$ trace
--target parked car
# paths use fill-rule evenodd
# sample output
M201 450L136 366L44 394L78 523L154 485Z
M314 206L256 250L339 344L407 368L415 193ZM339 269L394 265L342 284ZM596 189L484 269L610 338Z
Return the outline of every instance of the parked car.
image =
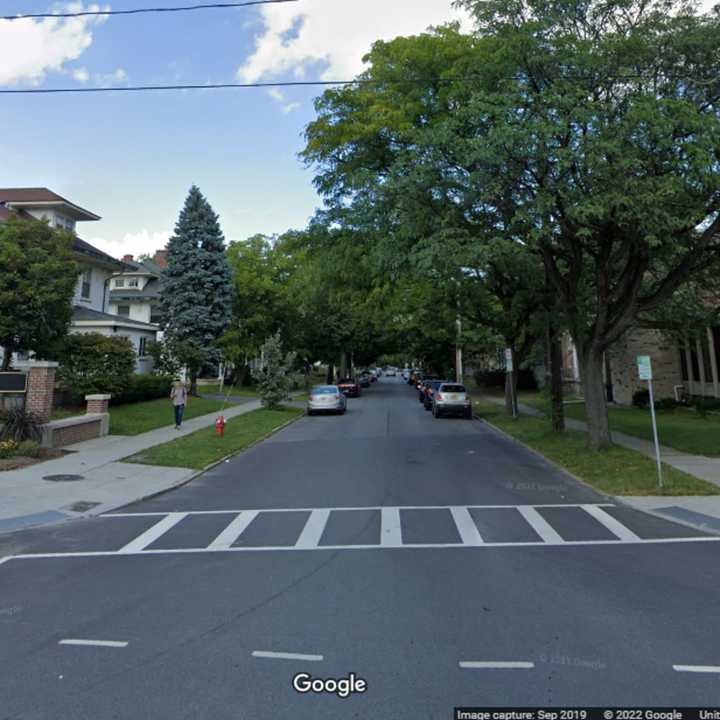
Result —
M459 415L469 420L473 417L471 400L468 395L464 385L457 383L446 383L441 383L434 393L432 404L432 410L434 418L440 418L447 415Z
M343 378L337 384L342 393L347 397L354 397L356 398L360 396L360 386L354 378Z
M410 373L408 380L408 384L415 386L422 380L422 372L418 369L413 369Z
M358 381L361 388L369 388L371 384L370 374L366 370L359 375Z
M410 368L406 368L402 370L401 376L403 380L407 381L409 380L410 372Z
M387 377L395 377L396 375L396 368L392 367L389 367L386 372Z
M417 386L418 394L418 399L420 403L424 403L426 398L426 393L429 382L435 381L444 382L442 379L436 376L432 376L428 375L423 377L419 382Z
M424 382L423 389L423 404L426 411L431 411L433 406L433 398L439 387L447 381L441 380L429 380Z
M307 415L311 416L317 413L329 412L343 414L346 412L347 404L346 398L339 386L333 385L314 386L310 392L307 407Z

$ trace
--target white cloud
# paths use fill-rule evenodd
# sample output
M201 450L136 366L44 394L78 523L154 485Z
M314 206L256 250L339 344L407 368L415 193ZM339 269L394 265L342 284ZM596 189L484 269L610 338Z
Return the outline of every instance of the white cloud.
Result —
M89 243L114 257L120 258L126 254L130 254L136 257L141 254L148 254L153 255L155 251L164 248L172 233L171 231L150 231L146 228L134 233L126 233L120 240L110 240L103 238L94 238L88 239Z
M62 70L64 63L77 59L91 45L93 38L93 30L107 18L100 16L63 19L51 18L42 19L0 20L0 84L9 85L25 81L36 85L41 83L48 72ZM85 10L101 10L100 5L94 4L85 6L81 1L55 6L55 10L66 10L71 12Z
M272 88L267 91L267 93L270 97L279 102L284 102L285 98L284 94L277 88Z
M282 111L284 114L288 114L301 107L301 103L297 102L293 102L283 106Z
M118 68L114 71L109 73L96 73L93 75L93 79L96 85L101 86L105 86L122 83L128 81L128 73L122 68Z
M291 73L296 77L303 77L308 66L319 63L323 69L321 77L326 80L351 78L363 70L362 58L369 50L374 41L380 39L388 40L400 35L418 34L431 26L459 19L468 30L471 26L469 16L453 8L453 0L364 0L360 2L339 2L335 0L305 0L300 4L269 5L262 8L263 31L256 39L255 51L238 70L238 77L247 82L255 82L262 78Z
M72 75L75 80L82 83L86 83L90 78L90 74L86 67L81 67L73 70Z

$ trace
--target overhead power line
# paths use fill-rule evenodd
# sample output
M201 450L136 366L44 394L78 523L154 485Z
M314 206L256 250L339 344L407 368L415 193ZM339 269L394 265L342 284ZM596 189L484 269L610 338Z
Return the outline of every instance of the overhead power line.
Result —
M0 16L0 19L12 21L26 19L57 18L69 18L89 16L102 16L131 15L149 13L181 12L202 10L246 7L260 5L296 2L300 0L251 0L242 2L235 2L207 3L188 6L156 7L139 8L123 10L92 10L72 12L52 13L33 13L4 16Z
M362 85L392 85L415 84L425 85L434 83L445 84L460 82L470 82L483 79L479 74L474 76L436 78L431 81L425 78L379 79L372 79L289 81L243 83L172 84L162 85L112 86L90 87L28 88L12 89L0 87L0 94L10 95L31 94L101 93L116 92L151 92L160 91L271 88L315 87ZM651 76L639 74L624 74L600 78L600 80L654 80ZM697 85L713 84L718 82L717 78L700 79L672 76L663 79L670 80L690 80ZM556 79L571 80L594 80L588 77L567 75ZM524 76L508 76L505 80L526 80Z

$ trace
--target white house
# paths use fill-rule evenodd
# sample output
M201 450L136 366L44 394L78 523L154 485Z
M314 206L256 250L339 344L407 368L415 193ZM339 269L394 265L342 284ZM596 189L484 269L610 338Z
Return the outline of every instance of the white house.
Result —
M81 271L72 301L73 313L70 333L83 333L96 332L107 335L125 336L131 340L137 353L137 373L149 372L152 368L152 360L146 353L147 342L156 338L159 326L150 322L113 314L109 302L109 284L112 277L131 268L76 236L73 243L73 249ZM12 217L47 220L51 227L61 228L76 233L76 222L97 221L101 217L67 200L46 188L0 188L0 224Z

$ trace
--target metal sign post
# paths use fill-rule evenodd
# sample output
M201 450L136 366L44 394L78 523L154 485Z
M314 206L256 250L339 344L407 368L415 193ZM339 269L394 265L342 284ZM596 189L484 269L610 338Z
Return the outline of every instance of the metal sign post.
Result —
M654 442L658 477L658 487L662 489L663 485L662 470L660 451L654 403L652 368L651 360L650 356L637 356L639 379L648 381L650 410L651 414Z
M507 348L505 351L506 371L508 375L512 375L514 370L513 353L511 348ZM508 378L510 390L512 413L513 418L517 418L517 405L515 395L515 390L512 377Z

